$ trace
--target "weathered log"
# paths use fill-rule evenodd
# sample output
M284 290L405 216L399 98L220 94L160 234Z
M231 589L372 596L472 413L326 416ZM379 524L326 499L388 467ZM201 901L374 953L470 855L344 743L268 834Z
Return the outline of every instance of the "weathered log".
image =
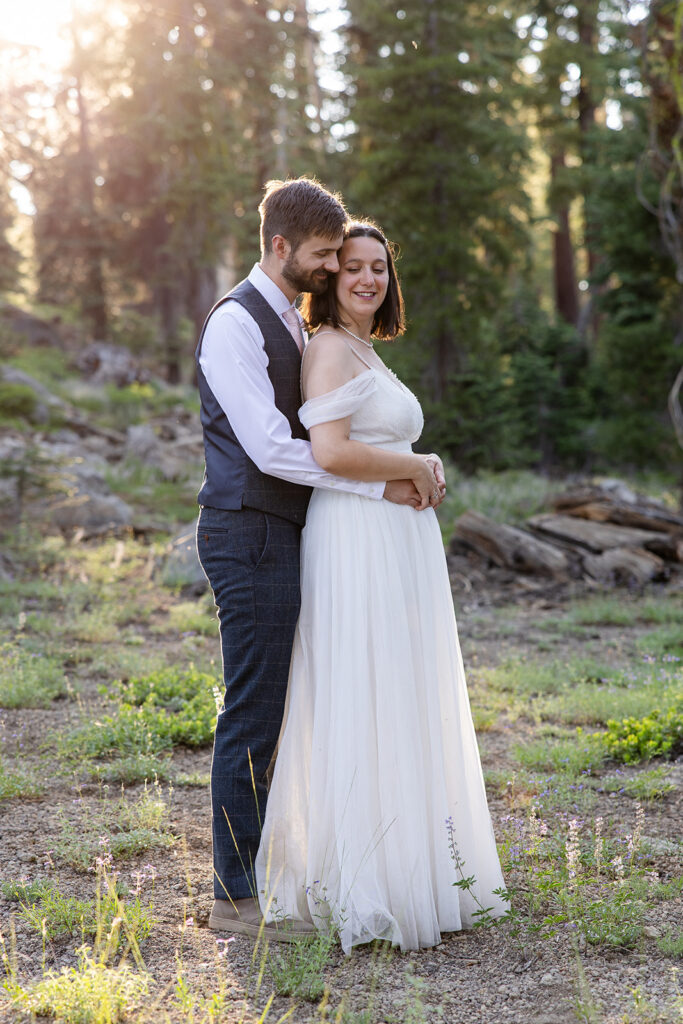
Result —
M564 573L568 568L568 560L564 553L551 544L535 537L531 534L517 528L497 523L478 513L468 510L455 523L455 535L499 566L511 568L520 571L537 572L555 575Z
M656 535L653 540L645 542L644 547L648 550L667 560L675 562L679 562L683 563L683 536L679 536L672 534L668 534L665 539L661 539L661 535Z
M610 548L599 555L586 554L583 561L584 570L593 578L605 582L617 582L642 584L662 574L665 570L665 563L657 555L637 547Z
M605 501L591 501L584 504L574 506L565 510L568 515L598 522L610 522L615 524L656 531L677 532L683 534L683 516L667 509L661 505L654 506L641 504L635 505Z
M571 508L593 502L603 502L626 504L639 504L643 500L622 481L612 481L603 485L597 484L584 484L573 487L555 496L552 501L553 508L557 511L567 511Z
M567 516L547 514L538 514L527 520L528 525L540 533L558 537L596 552L604 551L611 548L630 547L640 547L647 541L655 539L666 539L667 534L598 522Z

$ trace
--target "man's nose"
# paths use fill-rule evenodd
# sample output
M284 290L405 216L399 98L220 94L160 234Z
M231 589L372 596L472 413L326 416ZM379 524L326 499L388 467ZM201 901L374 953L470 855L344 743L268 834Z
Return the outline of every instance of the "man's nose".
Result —
M337 273L339 270L339 264L336 252L327 258L324 263L324 269L330 273Z

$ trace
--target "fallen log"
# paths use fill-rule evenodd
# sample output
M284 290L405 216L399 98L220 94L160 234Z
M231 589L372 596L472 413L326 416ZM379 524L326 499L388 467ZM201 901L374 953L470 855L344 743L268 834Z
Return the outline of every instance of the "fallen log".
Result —
M683 516L668 510L664 506L634 505L605 501L592 501L563 510L570 516L600 522L610 522L615 524L656 531L679 532L683 535Z
M641 504L643 500L622 481L613 481L602 485L585 483L575 486L555 496L552 500L552 507L559 512L565 512L574 507L594 502L604 502L631 505ZM649 500L645 499L645 504L649 504Z
M496 565L522 571L537 572L555 575L566 573L569 565L568 560L564 553L553 545L515 527L496 523L481 514L467 510L455 523L455 535L480 553L491 559Z
M678 536L670 534L663 540L660 535L654 536L654 539L645 542L644 547L648 550L669 561L683 563L683 536Z
M583 560L584 570L593 578L602 582L614 582L643 584L665 573L665 562L653 553L637 547L615 547L597 555L587 554Z
M655 539L666 540L668 534L627 527L567 516L548 514L538 514L527 520L528 525L534 530L581 546L598 553L612 548L633 547L641 547L646 542Z

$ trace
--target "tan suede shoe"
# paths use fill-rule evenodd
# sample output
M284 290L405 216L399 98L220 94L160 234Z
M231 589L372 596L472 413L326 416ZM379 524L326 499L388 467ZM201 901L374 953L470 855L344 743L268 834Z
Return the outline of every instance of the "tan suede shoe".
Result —
M212 930L233 932L247 935L255 938L259 936L272 941L293 941L313 938L317 931L312 924L299 921L285 920L281 922L264 924L258 901L254 898L231 900L215 899L209 919L208 925Z

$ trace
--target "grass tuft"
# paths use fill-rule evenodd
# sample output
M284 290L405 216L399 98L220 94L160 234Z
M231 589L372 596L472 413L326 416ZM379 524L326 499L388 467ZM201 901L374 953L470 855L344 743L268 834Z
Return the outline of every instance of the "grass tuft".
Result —
M332 954L337 948L337 934L332 928L318 932L311 940L304 939L284 944L275 951L269 948L268 965L276 992L280 995L289 996L309 1001L317 1001L324 995L325 987L324 970L328 967Z
M6 708L48 708L54 699L64 696L68 691L68 683L58 659L27 650L20 642L8 641L0 645L0 706Z
M114 968L92 959L85 951L80 954L80 962L76 968L62 968L61 973L49 972L40 980L23 986L14 979L5 982L5 988L15 1009L25 1014L50 1017L73 1024L112 1024L129 1018L132 1010L148 992L152 981L148 976L136 972L125 964Z
M516 744L513 748L513 757L523 768L554 772L576 776L585 773L591 773L598 769L607 756L600 738L586 734L578 727L575 737L564 739L542 739L522 744Z
M667 794L675 790L675 785L670 778L670 769L666 766L660 766L653 769L640 771L633 775L628 776L618 770L615 774L609 775L601 780L601 789L607 792L613 792L624 793L628 796L640 801L649 801L661 799Z
M146 785L142 793L129 800L124 793L115 801L105 794L92 805L80 797L75 803L77 814L75 819L60 812L60 836L55 847L55 854L79 871L91 870L97 863L135 855L153 847L169 847L176 841L168 826L169 807L163 797L160 785L156 781L152 787Z
M44 791L43 785L27 772L22 770L14 770L7 765L4 759L0 758L0 801L19 798L28 799L35 799L41 797Z
M122 935L120 927L112 928L116 918L125 915L127 928L125 934L131 934L138 943L149 937L152 928L151 906L143 907L138 895L126 902L122 901L112 885L107 892L92 899L81 899L63 894L55 883L41 881L32 883L3 883L2 892L21 904L21 915L32 929L49 941L65 935L94 936L103 931L114 934L113 951L118 948Z

